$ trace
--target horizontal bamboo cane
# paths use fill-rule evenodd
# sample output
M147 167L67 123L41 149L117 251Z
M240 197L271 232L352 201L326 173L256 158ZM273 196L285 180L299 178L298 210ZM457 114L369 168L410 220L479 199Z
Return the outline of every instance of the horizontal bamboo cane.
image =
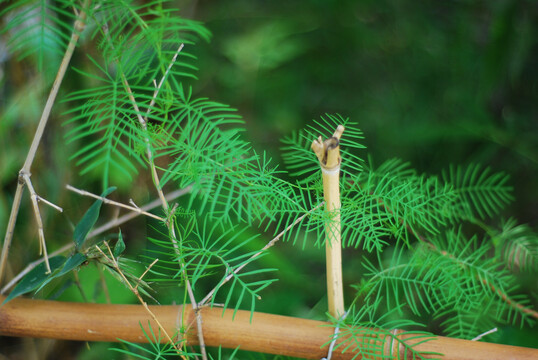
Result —
M39 300L15 299L0 307L0 335L7 336L46 338L87 341L115 341L121 339L133 342L147 342L140 327L151 322L155 332L158 328L141 305L118 305L75 303ZM222 346L226 348L240 347L240 349L310 359L320 359L327 355L327 346L323 346L330 338L334 329L324 322L255 312L250 322L251 312L239 310L232 320L233 311L216 308L202 308L203 317L204 337L207 346ZM437 339L417 345L419 351L431 351L445 354L444 359L459 360L469 359L478 360L498 360L512 359L525 360L538 359L538 350L527 348L439 337ZM169 333L174 333L182 310L181 306L149 306ZM350 359L356 354L349 352L342 354L337 351L333 354L333 360ZM192 310L189 306L185 313L185 324L194 324L195 318ZM197 335L192 330L187 333L188 344L197 344ZM5 299L0 296L0 304Z

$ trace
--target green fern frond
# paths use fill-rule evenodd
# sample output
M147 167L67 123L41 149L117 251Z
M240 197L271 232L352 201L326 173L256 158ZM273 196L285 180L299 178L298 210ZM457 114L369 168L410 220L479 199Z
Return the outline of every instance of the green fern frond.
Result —
M139 125L136 121L128 95L124 92L120 79L104 73L106 81L103 86L73 92L65 101L83 103L73 107L64 114L71 117L64 123L71 128L65 134L68 143L84 140L85 144L70 157L77 160L77 165L82 166L80 174L84 174L98 167L106 184L111 172L120 172L130 178L137 172L136 163L143 165L141 154L135 150L142 142Z
M452 287L459 284L453 280L453 275L448 268L445 276L440 276L444 268L438 258L416 258L402 247L395 250L392 258L388 264L384 265L378 256L378 268L366 259L362 264L368 272L364 275L369 279L364 287L369 289L367 298L377 299L386 298L388 309L393 306L400 308L407 305L414 314L422 314L438 307L445 301L453 302L464 295L458 294ZM452 292L447 291L452 288Z
M313 154L310 147L314 139L310 138L308 133L304 131L297 131L281 140L283 145L281 148L283 161L291 175L299 178L299 183L307 183L311 180L308 175L319 177L317 173L319 169L319 162Z
M411 252L401 247L395 251L389 263L385 266L379 257L377 267L367 260L363 263L367 271L367 282L362 286L367 292L366 297L376 299L387 296L387 306L407 306L415 315L433 312L446 316L448 309L457 309L463 313L467 313L482 306L484 301L493 301L492 310L483 316L490 316L497 321L506 321L514 324L519 321L523 322L532 320L522 304L528 304L528 299L515 293L514 278L505 270L500 269L495 259L488 256L491 247L483 243L478 246L478 238L467 239L460 230L447 232L446 237L439 237L428 243L421 244L416 251Z
M466 309L450 306L443 310L438 311L435 315L436 318L445 319L441 324L445 336L463 339L472 340L481 334L498 326L496 319L492 315L495 311L495 300L492 298L488 298L476 303L477 306Z
M186 275L194 291L202 279L214 283L216 289L211 301L213 305L221 289L226 288L226 294L223 300L225 310L230 307L237 311L243 302L247 299L253 313L255 306L255 301L260 298L260 292L276 280L266 275L275 269L257 268L252 269L251 264L261 259L265 252L258 254L259 250L247 250L253 247L248 245L255 240L257 236L244 236L248 227L228 226L224 222L215 221L208 216L199 221L194 217L186 221L177 222L179 238L172 243L167 239L150 238L155 248L148 251L148 260L152 262L154 258L159 258L159 262L151 269L152 274L167 281L172 280L176 282ZM248 264L250 269L241 269Z
M51 61L51 55L60 60L69 42L74 23L73 2L69 1L24 0L15 2L1 12L0 16L6 16L5 26L0 33L10 32L8 51L16 53L19 60L32 56L37 56L37 69L42 72L46 63Z
M302 176L319 171L319 163L317 159L313 154L311 147L312 142L320 136L325 139L331 137L338 125L343 125L345 128L344 134L340 140L340 149L342 161L341 167L341 171L344 176L352 176L361 171L363 160L354 153L354 150L366 148L361 143L364 138L362 132L357 128L357 124L338 114L326 114L324 118L323 115L320 120L313 120L314 125L310 125L302 131L293 133L290 137L287 137L282 140L283 145L282 149L284 162L293 176Z
M374 248L380 249L387 243L389 236L409 243L411 237L436 234L447 224L455 197L448 185L441 184L436 177L429 177L416 175L412 172L406 171L404 177L400 167L400 176L387 169L392 165L382 166L382 171L373 170L365 171L351 181L342 183L342 218L346 227L343 234L345 245L358 247L362 243L364 248L371 252Z
M491 251L491 244L487 242L478 242L476 238L469 240L459 231L447 232L445 240L436 239L441 242L434 242L435 251L452 261L452 267L460 267L462 275L462 282L465 277L468 285L472 286L473 292L469 294L469 298L482 300L492 298L494 302L495 319L514 324L527 322L532 324L533 320L528 310L530 301L527 296L518 294L514 275L505 269L500 267L496 258L489 255ZM478 304L470 304L474 307L478 307Z
M255 220L262 222L266 220L272 221L276 220L274 213L287 202L294 203L290 187L283 181L278 179L278 171L264 154L259 155L251 149L250 144L242 139L238 130L228 126L240 122L240 117L228 107L205 99L191 99L189 93L172 106L174 113L169 121L164 126L169 137L164 145L156 148L157 158L164 157L173 160L164 171L162 178L163 184L173 180L182 187L192 185L191 205L196 198L199 211L206 211L215 218L246 220L250 223Z
M362 305L358 311L356 306L351 307L345 320L333 319L333 326L338 326L340 330L334 337L337 341L334 350L342 353L354 352L353 358L375 359L400 358L400 354L393 353L394 348L403 349L404 359L430 359L442 354L430 352L421 352L415 349L418 344L436 339L433 335L427 332L412 330L403 331L401 329L422 327L422 325L411 320L399 319L397 313L399 309L395 308L390 309L383 315L377 316L382 300ZM399 329L397 334L392 333L394 329ZM389 344L397 344L390 347Z
M477 216L482 219L493 216L499 212L502 208L513 200L512 191L512 187L507 185L509 176L503 173L498 173L492 174L489 168L482 170L480 165L470 165L465 169L458 167L451 166L448 171L443 173L443 179L454 187L454 191L460 197L460 203L465 205L463 216L470 218Z
M108 2L108 5L101 8L95 18L97 25L94 37L100 35L101 50L106 58L115 60L120 70L134 83L145 83L150 87L152 79L159 79L163 76L181 44L190 45L197 41L198 37L209 38L209 33L202 25L193 21L187 21L171 14L171 10L163 9L161 4L152 3L140 5L135 5L131 2ZM194 72L198 69L189 62L185 62L186 59L192 60L196 57L183 50L174 63L174 67L170 69L168 74L171 78L178 77L196 78ZM169 90L169 85L165 85L166 90Z
M169 356L194 356L198 354L194 353L191 353L184 351L185 346L184 345L185 340L180 340L175 344L171 344L164 336L159 328L157 334L156 334L152 327L150 322L147 323L148 329L146 329L141 323L140 325L141 329L144 334L144 336L147 340L148 345L143 345L120 339L119 340L124 346L121 348L116 348L114 347L110 349L134 358L143 359L163 359ZM172 338L179 338L174 335ZM179 353L177 349L180 349Z
M67 123L71 128L66 135L69 141L84 141L84 145L72 156L82 168L81 172L86 173L92 170L100 169L105 185L111 173L120 173L130 178L137 173L138 166L143 165L147 146L157 146L166 141L165 133L171 111L170 104L181 95L174 92L180 78L193 77L191 71L196 68L181 59L193 58L185 49L178 54L178 45L199 36L206 38L210 35L199 23L182 20L165 9L160 1L135 6L133 2L108 2L91 14L96 23L94 35L101 34L102 61L87 56L94 68L90 71L77 70L80 74L91 79L96 84L95 88L73 92L66 101L78 103L66 113L71 116ZM161 78L163 83L157 93L156 82ZM141 124L140 118L145 119L147 131Z
M505 263L509 269L520 269L524 271L531 271L538 268L538 236L527 224L517 224L516 220L512 218L502 224L502 230L493 234L493 241L498 255Z

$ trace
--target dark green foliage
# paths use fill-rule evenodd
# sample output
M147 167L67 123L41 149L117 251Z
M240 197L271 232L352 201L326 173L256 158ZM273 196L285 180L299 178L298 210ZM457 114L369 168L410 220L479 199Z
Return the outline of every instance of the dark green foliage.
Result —
M5 8L0 14L1 17L7 13L11 14L11 19L1 31L2 33L9 32L17 33L15 37L10 35L8 44L10 52L18 54L19 61L35 54L37 58L37 70L42 71L55 71L47 63L47 59L52 58L58 59L62 57L70 38L69 34L75 17L72 11L73 7L80 9L78 4L72 1L64 0L53 2L24 0L14 2Z
M17 297L22 295L33 291L40 287L50 277L46 272L46 268L45 263L41 263L29 272L21 281L10 293L6 298L3 303L4 304L9 301ZM61 256L57 256L49 259L49 261L51 272L53 272L60 268L65 262L65 257Z
M522 224L517 224L516 220L512 218L503 223L500 231L492 231L492 238L497 254L510 270L519 269L530 272L536 271L538 264L538 241L537 236L528 225Z
M88 234L97 222L102 204L103 204L103 200L99 199L94 202L94 203L87 211L77 225L74 230L74 236L75 246L78 251L82 250L84 244ZM115 190L114 186L104 191L101 195L101 197L105 197Z

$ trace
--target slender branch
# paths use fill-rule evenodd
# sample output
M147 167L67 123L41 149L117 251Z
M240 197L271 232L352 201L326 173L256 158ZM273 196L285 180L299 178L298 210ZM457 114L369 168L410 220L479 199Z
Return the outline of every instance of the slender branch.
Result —
M38 195L37 196L36 198L38 202L42 202L47 205L53 208L59 212L63 212L63 208L60 208L62 207L56 205L42 197Z
M147 122L149 114L152 108L156 101L156 99L161 88L172 67L175 63L179 54L182 50L185 44L181 43L179 47L173 57L167 69L161 79L158 85L157 85L155 80L153 80L153 81L156 86L153 96L147 110L144 120Z
M151 171L151 174L154 185L162 204L163 209L167 214L169 211L169 205L165 197L160 184L160 180L157 172L147 127L147 122L142 116L132 91L125 74L121 71L121 77L129 98L135 111L140 124L145 134L144 141L146 145L146 152ZM185 268L181 267L187 291L191 303L196 316L197 327L197 331L202 358L204 360L208 360L203 333L202 324L202 318L189 280ZM180 251L176 241L174 225L172 222L168 221L167 226L169 230L171 240L177 255L180 255ZM168 72L167 70L163 76L163 80ZM177 258L181 266L181 259ZM181 51L182 47L181 45L178 51ZM178 57L174 56L173 61ZM169 68L172 66L173 62L172 63Z
M199 307L207 305L212 298L215 292L236 275L246 266L252 262L256 258L262 254L266 250L275 245L276 242L279 241L281 237L313 212L323 206L325 202L322 202L298 218L291 224L282 231L274 238L270 241L259 251L253 255L246 261L242 265L238 267L231 273L218 285L209 292L199 304Z
M151 268L152 267L160 260L157 257L146 269L143 273L138 279L138 281L135 287L135 289L137 289L141 282L143 278Z
M498 331L498 330L495 326L495 328L489 330L479 335L471 340L472 341L478 341L482 339L485 336L490 335L488 334L494 333Z
M338 338L338 334L340 330L340 325L337 325L335 328L333 336L333 340L331 342L329 346L328 353L327 357L325 357L320 360L331 360L334 349L335 346ZM348 312L346 312L342 315L341 320L342 321L344 321L348 314Z
M177 345L172 339L168 333L166 329L160 322L156 316L151 310L141 296L138 290L138 283L136 287L132 286L125 276L111 250L107 242L105 242L110 258L96 245L95 248L101 253L103 257L110 261L117 272L122 278L124 282L129 288L136 297L147 312L159 327L164 334L170 345L172 345L177 352L183 360L186 360L185 356L181 354L181 349ZM139 280L141 280L144 275L149 269L149 268L155 264L155 260L146 270Z
M50 115L54 103L68 66L81 33L86 26L85 22L87 15L86 10L90 7L91 0L85 0L81 11L77 14L70 40L63 57L39 122L31 145L21 172L30 174L31 167ZM24 189L24 181L19 175L19 181L17 186L5 236L2 251L0 258L0 285L3 280L7 258L13 237L16 222Z
M140 212L129 212L129 213L111 221L93 230L88 234L88 238L92 238L99 235L128 221L140 215ZM41 258L27 265L25 269L18 274L7 284L0 290L0 294L4 294L28 273L38 265L44 262L44 258ZM189 192L193 187L189 186L185 188L173 191L166 196L167 201L171 201ZM48 259L70 250L74 247L74 243L72 242L64 246L48 255ZM144 211L148 211L162 204L159 198L139 208Z
M30 175L23 170L21 172L23 178L30 193L30 196L33 207L37 225L38 229L38 236L39 240L40 248L39 254L43 256L45 260L46 270L46 274L49 274L51 271L47 253L46 244L44 233L44 229L42 220L38 204L38 197L30 179Z
M124 208L137 213L142 214L147 216L158 220L164 222L167 220L156 215L145 211L138 207L131 206L118 202L109 199L92 193L87 191L78 189L68 184L66 187L69 190L85 196L93 197L102 201L106 204L108 204Z

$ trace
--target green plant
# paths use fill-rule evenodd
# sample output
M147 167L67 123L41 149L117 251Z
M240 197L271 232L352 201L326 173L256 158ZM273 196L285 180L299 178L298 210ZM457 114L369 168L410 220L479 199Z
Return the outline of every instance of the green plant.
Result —
M354 349L361 356L394 356L383 352L392 329L408 329L420 342L432 339L428 331L416 332L428 316L433 317L440 330L451 337L474 338L499 323L532 324L538 316L528 305L530 298L517 290L517 276L510 269L536 272L538 237L529 229L511 220L498 227L489 224L512 199L507 176L475 165L449 168L442 177L420 174L397 158L375 167L372 160L363 161L363 135L356 124L339 115L327 114L308 128L282 140L286 170L281 170L263 153L255 152L242 133L242 117L228 106L197 96L190 83L196 78L195 58L189 51L197 41L209 39L209 32L199 23L183 19L164 2L158 1L140 5L129 1L85 2L81 5L65 1L52 8L41 3L46 26L37 27L42 33L38 44L28 44L24 32L13 35L12 46L24 55L37 56L39 66L43 66L51 22L68 29L74 20L73 37L56 36L60 49L66 48L62 68L65 72L82 29L85 59L75 70L83 85L68 92L62 99L65 143L82 176L88 176L101 187L101 196L69 187L72 191L97 198L74 228L71 254L66 257L56 256L35 268L12 291L5 301L45 286L91 262L113 275L151 312L143 298L170 299L195 308L200 349L191 350L164 329L143 328L153 345L150 349L134 345L120 351L142 358L176 355L186 358L200 352L202 358L223 357L222 351L206 354L199 309L208 305L236 309L247 307L252 313L264 290L276 280L275 268L261 264L262 258L279 239L304 247L324 245L326 227L332 223L334 213L324 211L324 195L318 160L310 148L312 141L322 135L329 138L340 124L346 128L339 143L342 153L340 189L343 246L361 255L362 273L354 274L355 294L347 293L347 316L331 319L339 329L334 338L347 340L335 346L335 351ZM92 231L99 219L104 204L122 207L152 219L146 253L133 259L144 266L140 272L130 265L124 252L126 235L119 231L107 237ZM59 87L56 81L35 141L22 171L12 214L16 218L24 184L30 189L45 257L47 246L36 193L30 179L30 168ZM149 212L108 198L118 184L127 189L133 184L142 185L159 199L160 211ZM26 17L26 3L20 2L5 11L16 15L6 30L22 25ZM8 224L0 269L2 273L15 224L14 220ZM417 359L436 354L422 354L402 338L394 336ZM186 190L175 205L168 194L178 189ZM257 247L256 239L261 233L271 239L264 247ZM167 340L168 345L157 346L159 337ZM74 5L77 21L67 10ZM182 323L177 331L181 334L189 325ZM136 179L147 173L145 183Z

